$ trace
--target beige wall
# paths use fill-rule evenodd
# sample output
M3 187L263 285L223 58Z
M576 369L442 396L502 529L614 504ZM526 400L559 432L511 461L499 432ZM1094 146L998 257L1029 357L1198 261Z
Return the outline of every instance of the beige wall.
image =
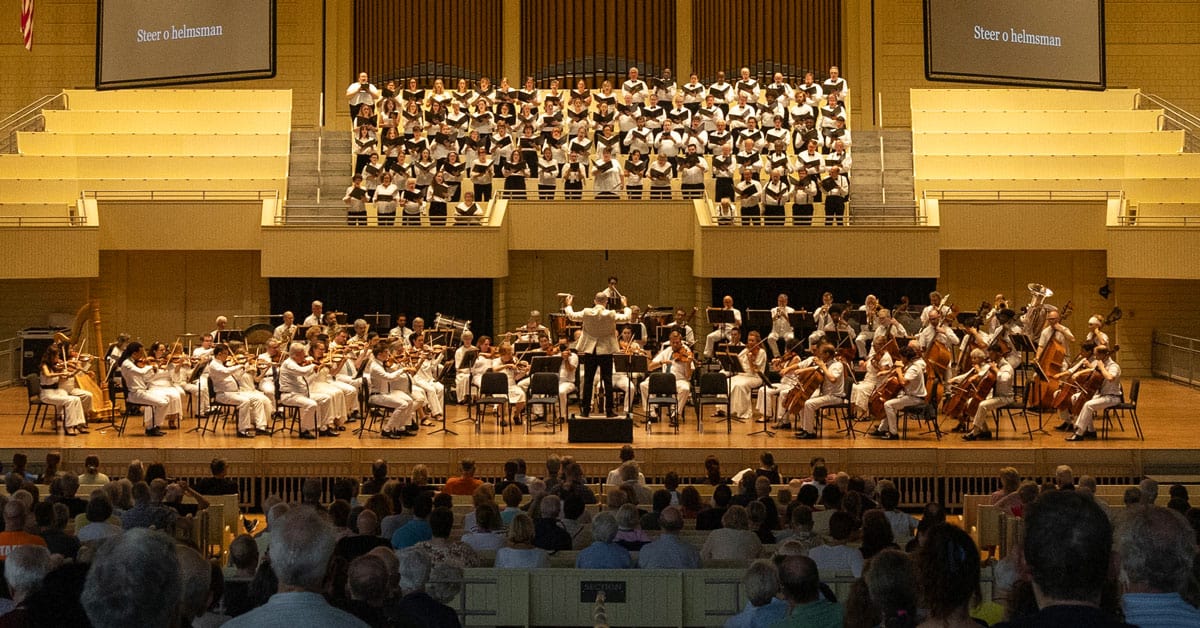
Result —
M53 323L68 326L77 311L87 301L89 279L10 279L0 280L0 333L0 338L9 338L15 336L17 331L29 327L42 327Z
M11 20L9 33L0 44L0 117L17 110L42 96L56 93L66 88L95 86L96 1L56 0L37 2L33 51L24 50L17 28L18 5L12 5L5 15ZM322 2L318 0L277 0L277 76L273 79L210 84L215 87L292 89L294 102L293 120L296 125L316 125L321 89L321 28ZM339 75L338 80L348 84L349 78ZM349 50L348 39L343 46Z
M1200 30L1194 26L1200 19L1200 3L1189 0L1146 2L1134 0L1107 0L1105 4L1107 81L1109 86L1139 88L1162 97L1193 112L1200 108L1200 90L1196 89L1193 79L1200 71ZM931 82L924 80L922 0L889 0L875 3L874 77L876 91L882 94L884 125L890 127L909 125L908 89L915 88L980 86L966 83ZM850 49L847 63L865 74L871 69L852 55L857 49ZM865 85L871 77L844 72L853 85ZM870 11L848 12L847 19L852 15L870 21ZM858 103L870 90L855 87ZM866 121L860 118L858 123L861 127Z
M1114 340L1121 348L1117 359L1125 372L1136 375L1147 375L1150 364L1150 351L1154 330L1195 338L1200 327L1200 281L1157 279L1115 279L1112 284L1114 291L1113 297L1094 313L1108 314L1114 304L1122 309L1123 317L1115 326L1117 331Z

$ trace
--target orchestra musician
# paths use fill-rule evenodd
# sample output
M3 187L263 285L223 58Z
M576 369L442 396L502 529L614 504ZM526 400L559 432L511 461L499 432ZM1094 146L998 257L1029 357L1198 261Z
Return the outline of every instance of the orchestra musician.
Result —
M883 350L884 345L888 342L889 338L883 334L876 334L872 340L870 349L865 361L866 370L862 380L852 385L851 400L858 410L860 416L865 416L869 414L869 404L871 397L883 382L883 376L893 368L893 360L891 354Z
M740 311L733 307L733 298L729 295L725 295L722 300L722 309L733 311L734 323L720 323L715 326L713 331L706 336L705 355L709 360L713 359L715 355L714 351L717 343L723 340L727 341L731 340L730 331L735 328L740 328L742 320Z
M336 350L344 352L347 356L341 368L335 375L336 383L346 392L346 386L352 387L354 391L353 401L347 401L349 412L348 422L360 419L361 415L359 400L363 381L361 374L364 365L369 356L367 349L367 336L369 327L366 321L362 319L357 319L354 324L356 333L352 341L349 329L345 327L340 328L333 336L330 346Z
M59 388L71 396L79 398L82 403L85 417L91 414L93 410L93 396L91 392L77 385L77 379L73 376L60 381ZM65 366L72 369L88 370L87 362L91 357L82 357L75 346L67 345L67 362Z
M693 329L688 323L687 318L687 313L682 309L676 309L674 315L674 320L664 326L680 332L682 340L688 347L694 347L695 343L695 337Z
M539 310L532 310L529 315L527 322L516 330L516 342L525 343L539 342L539 338L544 335L548 335L549 331L541 322L542 316Z
M1090 342L1098 346L1111 346L1109 336L1102 329L1104 322L1104 318L1097 314L1091 316L1088 321L1089 330L1085 338L1085 342Z
M214 339L214 342L228 342L229 338L226 336L230 330L228 328L228 320L226 316L221 315L216 317L215 322L215 328L211 333Z
M942 304L943 298L941 292L934 291L929 294L930 304L923 309L920 317L922 325L928 325L930 316L932 312L937 311L944 317L951 315L951 308L947 305Z
M168 364L168 357L167 346L161 342L152 342L147 350L147 354L156 367L147 377L147 383L151 389L161 392L171 398L173 404L178 404L181 409L185 393L183 389L177 385L176 372L180 370L179 364ZM169 429L177 429L181 415L167 415L167 425ZM206 389L203 394L209 394Z
M660 350L653 358L649 365L649 372L661 370L675 374L676 381L676 390L678 407L682 408L686 407L690 394L690 381L694 367L693 356L692 352L684 345L682 336L678 330L673 330L669 337L669 343ZM647 378L640 386L643 403L643 411L649 416L649 379ZM673 416L672 422L676 421Z
M510 405L510 418L514 425L521 425L520 417L526 403L526 393L517 383L528 371L528 363L517 360L512 345L507 342L502 342L498 348L499 357L491 367L491 372L500 372L507 375L508 383L508 398ZM502 426L507 426L507 419L501 419Z
M881 307L876 296L872 294L866 296L863 304L857 309L865 313L864 321L860 328L859 332L854 338L857 350L857 355L864 356L868 354L868 348L874 335L876 327L878 326L878 313Z
M490 371L496 358L491 342L491 337L485 335L479 338L476 356L470 370L472 385L476 391L481 387L482 374Z
M886 440L899 440L899 431L897 415L901 409L924 403L926 394L925 377L926 364L919 351L919 346L914 339L900 349L901 357L906 365L899 381L903 387L898 397L887 401L884 405L885 417L878 427L868 435Z
M952 354L960 340L958 336L946 321L940 309L930 310L927 323L917 335L915 339L919 345L922 352L928 351L929 347L935 342L943 344ZM948 380L952 374L954 363L952 360L945 374Z
M314 300L311 304L311 314L304 319L303 324L304 326L309 327L322 324L324 319L323 310L323 303L318 300Z
M764 406L772 409L775 420L773 427L777 429L791 429L792 425L785 403L789 393L799 384L798 376L800 371L812 365L812 355L802 361L793 348L772 362L772 367L781 375L780 383L766 388Z
M746 420L751 419L753 411L751 395L752 391L762 386L764 382L762 376L767 365L767 353L763 348L760 333L756 330L751 330L747 336L747 346L737 355L743 371L732 376L730 380L730 399L731 411L734 417Z
M87 433L87 421L81 398L69 394L61 388L62 383L69 379L73 379L75 374L64 362L55 347L51 346L46 349L41 362L40 377L41 390L38 398L43 402L53 406L57 409L53 423L56 431L58 422L56 413L60 412L64 418L64 435L75 436L81 433Z
M852 346L854 335L854 331L851 325L842 318L846 307L841 304L832 304L828 310L828 321L820 331L822 340L826 340L832 344L837 339L841 344L835 345L835 350Z
M394 364L387 344L382 342L375 345L371 351L372 358L367 365L367 377L370 395L369 400L371 404L388 408L393 410L384 421L381 431L381 436L386 439L394 439L413 434L418 430L415 417L415 401L398 386L399 381L408 379L405 371Z
M166 423L167 415L181 415L181 408L177 397L173 399L164 392L150 388L148 377L157 367L143 362L148 358L144 347L140 342L130 342L118 362L125 388L126 401L143 406L143 421L146 435L153 437L166 436L160 427Z
M357 390L354 386L338 381L337 376L345 367L350 358L343 352L330 352L328 342L323 340L318 340L310 344L309 355L320 365L310 383L310 391L327 393L330 397L330 418L323 426L324 431L321 436L338 436L340 431L345 431L345 424L351 412L357 410L358 404Z
M784 346L794 341L794 331L788 316L796 311L788 305L788 295L782 293L777 296L777 306L771 310L772 328L767 337L767 349L771 359L781 354L777 344L780 340L784 340Z
M439 380L441 372L442 361L441 357L444 353L444 347L426 347L423 334L414 333L411 339L412 351L416 356L417 364L416 370L412 377L412 385L424 390L425 405L431 416L424 421L425 426L432 426L434 421L440 420L444 413L444 404L445 386Z
M1065 440L1072 442L1096 438L1094 424L1095 414L1121 402L1122 390L1120 378L1121 372L1120 366L1112 359L1110 348L1104 345L1097 345L1094 350L1094 358L1085 368L1094 369L1104 378L1098 389L1089 401L1085 402L1074 422L1074 433ZM1072 396L1072 403L1076 402L1083 393L1079 391Z
M275 339L285 344L289 343L296 333L297 327L295 324L295 317L293 312L286 310L283 314L283 320L282 324L276 327L273 335Z
M407 339L413 332L413 330L407 327L407 317L405 313L398 313L396 316L396 324L389 332L389 338L394 339Z
M987 350L987 361L984 368L996 370L996 380L987 399L980 401L972 422L969 433L963 435L963 441L986 440L992 438L992 434L988 427L988 417L994 415L995 411L1011 404L1014 400L1014 389L1013 385L1015 373L1013 366L1006 360L999 344L990 344Z
M280 347L285 346L279 339L271 338L266 343L264 352L258 355L257 359L260 364L267 365L257 388L266 395L272 402L272 407L277 397L276 384L279 366L286 356Z
M808 346L816 346L824 336L824 330L831 322L830 309L833 304L833 294L827 291L822 294L822 304L818 307L814 313L815 329L810 335L808 339Z
M1041 331L1038 340L1037 353L1035 357L1035 361L1040 358L1046 347L1054 340L1063 345L1065 355L1071 355L1071 343L1075 341L1075 337L1069 328L1061 323L1061 312L1056 309L1047 312L1045 319L1045 326Z
M968 352L968 356L971 366L947 381L955 391L959 391L973 375L982 376L991 367L987 362L988 354L981 348L972 348L968 343L968 348L964 349ZM951 417L959 422L951 431L960 432L968 431L962 415ZM967 338L963 338L966 343Z
M590 414L595 376L598 368L605 390L605 412L608 417L614 417L615 413L612 404L613 390L612 386L613 372L612 354L618 350L616 324L630 321L630 311L625 298L621 297L622 311L607 310L608 295L602 291L595 294L593 307L576 312L572 307L573 295L566 296L565 313L570 320L583 322L580 336L575 348L580 355L585 370L582 407L584 415ZM610 287L615 288L615 278L610 278Z
M843 403L845 399L845 384L847 375L844 361L835 358L836 353L833 344L824 341L817 350L817 358L812 362L823 374L820 388L812 397L805 401L801 417L801 426L795 437L802 439L816 439L815 422L816 413L819 408Z
M630 381L640 375L635 373L631 379L629 374L615 369L613 376L614 391L620 391L624 393L624 411L627 415L632 407L632 401L635 391L634 386L636 382ZM644 348L643 350L644 339L638 339L634 337L632 326L627 324L622 327L618 341L620 353L627 355L646 355Z
M1002 342L1008 346L1009 350L1004 357L1005 361L1015 369L1022 363L1022 356L1012 339L1013 335L1022 333L1022 329L1018 323L1015 311L1005 308L995 312L992 318L993 330L988 336L988 345L998 345Z
M460 336L461 342L460 346L455 349L453 360L455 371L455 397L459 404L465 403L469 396L469 391L471 383L471 369L478 354L478 350L474 345L474 334L469 330L464 330Z
M239 438L252 438L257 434L269 434L267 422L270 414L270 402L265 395L252 389L246 391L240 377L247 369L245 361L234 360L234 355L227 344L222 343L216 346L214 358L208 365L209 380L215 395L216 401L220 403L236 405L238 413L237 434Z
M317 439L318 425L324 425L330 420L331 404L331 395L310 388L310 382L315 376L318 367L307 355L305 347L301 342L293 342L289 348L289 357L285 359L279 368L279 398L283 405L299 408L300 439Z
M985 316L985 323L987 332L994 334L997 329L1001 324L998 320L999 313L1003 310L1009 308L1006 297L1001 293L997 293L994 298L992 307Z
M897 321L892 315L891 311L885 308L880 308L876 313L876 326L874 332L873 337L891 337L899 339L908 337L908 333L904 326Z

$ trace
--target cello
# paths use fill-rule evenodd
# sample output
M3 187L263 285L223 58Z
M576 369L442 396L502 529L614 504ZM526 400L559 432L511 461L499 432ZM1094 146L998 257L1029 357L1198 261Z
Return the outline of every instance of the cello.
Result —
M882 421L885 416L885 403L894 398L903 390L902 378L905 367L897 364L891 371L871 396L868 405L868 412L872 418Z

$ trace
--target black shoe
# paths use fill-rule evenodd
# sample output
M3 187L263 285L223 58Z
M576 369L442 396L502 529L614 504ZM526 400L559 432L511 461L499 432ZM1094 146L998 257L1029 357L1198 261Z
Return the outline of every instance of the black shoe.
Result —
M405 435L415 435L419 432L419 428L416 424L411 424L405 428Z
M1093 431L1088 431L1083 434L1084 438L1092 440L1098 439L1097 432Z
M795 438L804 440L808 440L817 439L818 437L815 433L806 431L802 429L796 433Z
M320 436L327 437L337 437L341 434L335 429L329 428L331 429L326 429L319 432Z
M69 429L64 431L64 436L70 437L74 437L80 434L79 433L73 429Z
M341 425L334 428L339 432L343 432L347 430L346 426L345 425Z
M273 432L267 429L255 428L255 434L260 435L269 436L273 434Z
M616 412L610 410L605 412L605 417L608 418L615 418L618 416Z
M146 430L145 434L149 437L162 437L166 434L157 428L153 428Z
M726 414L724 410L718 410L712 415L716 418L723 418L727 415Z
M888 433L877 428L866 433L867 436L874 437L882 437Z
M75 428L79 434L86 434L90 433L90 430L85 426L82 426L82 425Z
M1068 442L1077 442L1081 441L1086 440L1086 436L1076 433L1064 439Z
M382 438L387 439L394 439L399 438L392 433L394 432L386 431L381 431L380 434Z
M238 431L236 436L239 438L245 438L250 439L254 438L254 433Z
M774 429L785 430L789 430L792 428L792 424L789 420L776 425Z
M1064 422L1055 428L1056 431L1061 431L1065 432L1074 431L1075 428L1071 422Z
M984 430L977 435L980 440L991 440L993 437L992 433L988 430Z
M878 437L882 440L899 440L899 436L900 435L888 432L884 432Z
M963 441L971 442L975 441L980 438L981 435L977 433L972 432L965 434L961 437Z
M303 431L299 434L299 438L307 440L315 440L318 438L317 435L310 431Z

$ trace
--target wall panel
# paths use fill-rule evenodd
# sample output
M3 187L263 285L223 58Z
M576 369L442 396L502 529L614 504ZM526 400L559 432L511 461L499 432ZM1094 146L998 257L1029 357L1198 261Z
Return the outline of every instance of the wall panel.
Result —
M551 78L565 78L563 89L573 87L578 79L583 79L597 88L605 78L619 86L629 67L637 66L643 75L658 75L662 69L675 67L676 41L676 0L524 0L521 4L521 55L523 76L533 76L539 87L547 87Z
M436 77L445 80L447 89L454 89L457 78L477 79L481 76L489 76L498 84L502 61L502 0L473 0L469 2L436 2L429 0L411 0L403 2L381 2L374 0L354 1L352 67L346 69L349 78L361 71L368 72L373 82L382 87L384 80L415 78L427 89Z
M693 16L693 69L705 83L713 82L718 71L724 71L729 80L734 81L740 67L747 66L760 81L779 70L792 83L800 82L806 70L812 70L820 82L830 66L842 63L842 3L838 0L809 0L801 3L791 0L752 0L744 2L729 2L725 0L695 0Z

